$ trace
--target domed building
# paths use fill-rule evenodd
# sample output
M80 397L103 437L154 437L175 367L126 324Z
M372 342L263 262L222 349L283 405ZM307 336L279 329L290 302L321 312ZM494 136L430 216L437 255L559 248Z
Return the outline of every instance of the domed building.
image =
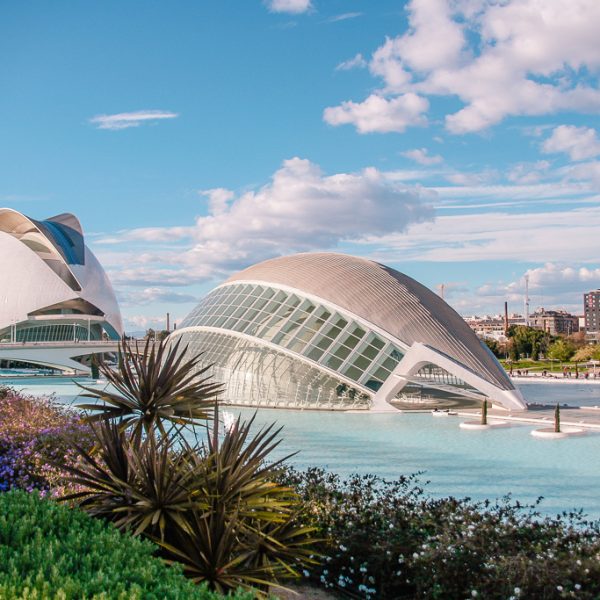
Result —
M124 332L120 312L111 284L97 259L85 244L81 224L74 215L65 213L39 222L11 209L1 208L0 213L0 280L2 284L0 295L0 342L9 343L50 342L72 342L118 340Z
M190 352L201 355L202 366L212 366L214 376L226 385L224 402L240 405L332 409L387 409L406 386L418 386L491 401L508 409L525 409L525 402L496 359L457 313L441 298L413 279L393 269L367 259L333 253L305 253L263 261L236 274L210 292L186 318L171 336Z

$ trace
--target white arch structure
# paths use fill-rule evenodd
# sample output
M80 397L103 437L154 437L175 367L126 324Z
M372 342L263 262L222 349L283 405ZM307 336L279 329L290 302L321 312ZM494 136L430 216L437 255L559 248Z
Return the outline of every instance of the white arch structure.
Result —
M373 409L381 411L389 408L389 401L395 397L408 383L416 381L411 376L415 375L423 367L430 364L435 365L454 375L480 392L484 396L503 408L521 410L525 409L526 405L520 392L514 389L500 389L468 369L429 347L423 344L415 342L410 348L387 380L373 398Z
M356 404L378 411L390 409L390 402L409 382L425 383L429 386L488 399L507 409L524 409L527 405L498 362L456 312L438 296L408 276L369 260L335 253L306 253L264 261L235 275L207 295L184 321L172 337L182 339L189 352L202 353L202 363L214 365L214 375L225 383L232 403L319 408L357 408ZM425 370L435 368L451 383L443 385L427 378Z
M0 360L15 361L34 364L63 371L72 371L76 373L91 373L91 368L77 360L82 357L88 357L95 354L115 353L119 351L118 341L106 341L108 342L58 343L21 344L0 344Z

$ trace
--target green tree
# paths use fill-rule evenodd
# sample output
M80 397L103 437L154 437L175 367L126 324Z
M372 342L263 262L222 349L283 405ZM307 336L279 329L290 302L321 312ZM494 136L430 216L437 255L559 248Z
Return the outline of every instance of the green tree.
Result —
M545 354L553 339L550 334L542 330L521 325L513 325L508 328L507 336L510 340L509 354L512 360L518 360L519 357L529 356L534 360L538 360L541 352Z
M490 338L483 338L483 342L494 355L498 358L502 357L500 346L496 339Z
M563 362L569 361L573 357L575 353L575 349L574 345L570 342L566 340L561 338L556 340L549 348L547 354L549 358Z

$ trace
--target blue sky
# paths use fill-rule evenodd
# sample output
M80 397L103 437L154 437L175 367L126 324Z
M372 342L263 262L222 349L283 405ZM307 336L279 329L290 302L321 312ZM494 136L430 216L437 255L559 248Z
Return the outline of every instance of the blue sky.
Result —
M525 274L529 275L532 305L581 311L581 293L600 286L600 173L599 2L595 0L412 0L297 0L57 2L2 3L0 7L0 202L38 219L69 210L81 219L90 245L112 278L129 331L162 324L167 310L179 321L202 295L232 272L270 256L308 250L337 250L373 258L411 275L434 290L444 282L447 300L462 314L499 313L506 298L514 312L521 311Z

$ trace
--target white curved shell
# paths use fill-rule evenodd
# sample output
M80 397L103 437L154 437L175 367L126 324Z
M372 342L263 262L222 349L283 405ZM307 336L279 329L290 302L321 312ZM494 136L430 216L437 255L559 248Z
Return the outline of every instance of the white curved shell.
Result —
M102 313L103 320L120 336L123 332L122 320L114 292L106 274L94 255L84 243L79 222L73 215L65 214L40 222L31 219L13 209L0 209L0 323L0 330L29 320L32 313L69 301L82 300L96 308L94 316L96 321L100 318L97 313ZM76 242L71 249L74 255L65 252L51 235L53 223L60 226L56 236L65 231L72 231ZM79 317L85 319L86 315Z

